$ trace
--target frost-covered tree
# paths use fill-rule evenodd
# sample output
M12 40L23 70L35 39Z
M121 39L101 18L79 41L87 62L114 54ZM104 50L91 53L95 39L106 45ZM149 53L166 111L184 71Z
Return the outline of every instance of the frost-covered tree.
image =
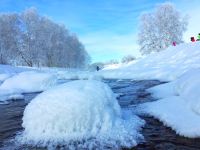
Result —
M56 23L46 17L39 15L35 8L30 8L19 14L0 14L0 63L9 64L19 65L34 66L62 67L78 68L82 68L88 65L90 61L90 57L82 44L75 35L70 33L64 26Z
M21 57L26 65L31 66L35 65L36 62L39 62L40 48L41 48L39 43L40 29L41 24L40 19L40 17L36 10L32 8L25 11L21 14L19 20L20 18L21 26L20 25L21 33L21 42L22 42L19 48L19 53L21 56Z
M106 65L115 64L119 64L119 61L115 59L113 59L109 60L109 61L104 64Z
M124 56L121 61L121 63L127 63L132 61L136 59L135 57L131 55L126 55L128 56Z
M2 64L6 64L11 63L12 60L16 58L17 53L16 50L18 37L19 33L19 29L17 28L18 22L18 18L17 20L18 15L16 14L0 14L0 63Z
M158 52L163 50L170 46L174 41L178 44L183 42L182 37L183 39L183 34L186 30L187 24L187 17L182 17L180 13L175 7L172 3L166 3L158 5L155 11L141 15L139 29L138 40L140 47L140 52L143 54L148 54L152 52Z

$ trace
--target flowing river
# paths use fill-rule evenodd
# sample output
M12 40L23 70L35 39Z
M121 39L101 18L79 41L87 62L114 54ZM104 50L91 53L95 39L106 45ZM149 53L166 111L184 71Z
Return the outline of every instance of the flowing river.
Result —
M132 148L134 150L150 150L154 149L159 150L200 150L200 139L196 138L197 139L192 139L186 138L179 136L173 131L170 128L166 127L160 122L152 117L148 116L139 116L146 121L146 123L141 132L144 135L145 141ZM23 130L22 125L21 127L22 122L23 112L26 106L35 96L40 93L30 93L25 95L24 93L25 99L19 100L14 100L6 104L0 105L0 150L17 150L15 146L12 141L12 140L16 135L19 132ZM145 90L156 85L163 84L156 80L143 80L139 81L129 80L104 80L112 89L114 93L119 94L118 101L121 107L125 108L146 102L155 101L156 99L151 96L152 95ZM26 147L22 147L19 149L30 150L28 149L35 150L41 150L44 148Z

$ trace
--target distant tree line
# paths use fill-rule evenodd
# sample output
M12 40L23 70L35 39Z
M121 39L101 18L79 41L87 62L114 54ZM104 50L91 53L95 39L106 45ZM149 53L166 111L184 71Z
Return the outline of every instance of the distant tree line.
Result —
M121 63L125 63L123 64L131 62L137 59L135 58L137 57L135 57L131 55L125 55L123 58L122 56ZM121 62L115 59L111 59L111 60L105 63L105 65L115 64L119 64Z
M132 61L136 60L136 57L135 57L131 55L126 55L128 56L124 56L121 61L121 63L128 63Z
M46 17L39 15L36 9L30 8L21 13L1 13L0 16L0 63L3 64L34 66L62 67L81 68L86 66L90 61L90 57L86 51L84 47L75 35L71 34L64 26L56 23Z
M106 66L111 65L115 65L120 64L120 61L115 59L112 59L106 62L96 62L89 65L89 69L92 70L96 70L97 65L100 69L102 69ZM138 59L134 56L130 55L125 55L125 56L121 58L121 63L124 64L129 64L127 63L135 61Z

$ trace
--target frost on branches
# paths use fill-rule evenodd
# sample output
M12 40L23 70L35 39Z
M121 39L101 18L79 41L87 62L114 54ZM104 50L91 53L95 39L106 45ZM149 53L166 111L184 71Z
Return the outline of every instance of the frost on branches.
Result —
M61 67L82 68L89 64L90 58L84 47L77 37L69 32L64 25L57 24L48 18L44 16L39 15L36 9L32 8L26 10L21 13L0 13L0 63L3 64L21 65L28 66L40 66L57 67Z
M176 44L182 43L183 34L186 30L187 24L187 19L186 17L182 17L179 11L175 8L173 4L169 3L163 3L165 4L158 5L155 11L148 13L143 14L140 19L139 32L138 36L138 40L140 47L140 52L143 54L148 54L152 52L158 52L163 50L170 46L174 42L178 43Z

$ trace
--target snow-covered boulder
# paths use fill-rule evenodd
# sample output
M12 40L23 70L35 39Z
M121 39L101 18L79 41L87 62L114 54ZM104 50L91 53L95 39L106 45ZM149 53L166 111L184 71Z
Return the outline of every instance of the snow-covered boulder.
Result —
M46 146L50 143L53 145L74 145L79 148L85 147L90 148L107 144L110 146L132 146L136 145L136 140L142 137L137 131L144 123L142 120L132 114L126 115L122 113L114 94L106 84L99 81L89 80L80 80L66 83L52 88L42 93L32 100L25 109L23 119L23 123L22 125L25 129L20 139L22 143L34 144Z

